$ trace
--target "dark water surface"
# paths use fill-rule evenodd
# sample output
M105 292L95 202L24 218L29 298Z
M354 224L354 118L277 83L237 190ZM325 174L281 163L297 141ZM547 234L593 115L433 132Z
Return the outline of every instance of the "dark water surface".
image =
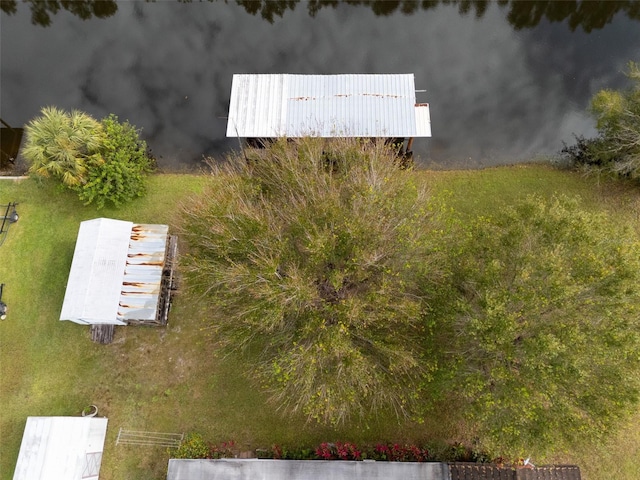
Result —
M83 110L99 118L113 113L142 129L142 133L163 168L177 170L198 168L204 156L220 157L238 146L237 140L225 139L226 119L233 73L415 73L418 101L431 103L433 139L416 139L413 149L424 164L444 168L475 167L514 162L559 152L563 142L572 143L574 134L590 136L596 132L586 110L590 96L601 88L620 88L627 84L621 72L629 60L640 61L640 12L630 13L634 2L616 2L622 6L583 21L570 16L537 15L532 5L560 2L499 3L489 2L431 2L428 8L417 2L334 4L316 9L317 2L238 3L233 2L123 1L102 3L104 11L88 15L63 9L48 16L49 26L43 26L28 3L8 2L0 15L0 118L15 127L21 126L47 105ZM528 14L514 20L513 10L524 9Z

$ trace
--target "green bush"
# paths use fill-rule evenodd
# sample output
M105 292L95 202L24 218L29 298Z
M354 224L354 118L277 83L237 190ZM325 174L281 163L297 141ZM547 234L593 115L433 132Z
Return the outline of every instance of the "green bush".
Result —
M111 115L99 122L87 114L76 110L69 113L54 107L42 108L42 115L32 120L25 128L25 144L23 155L31 165L29 170L32 174L44 177L52 177L60 181L65 187L75 191L85 204L94 204L100 209L108 202L118 206L144 194L146 190L145 177L152 170L153 164L147 153L146 143L140 139L137 130L127 122L121 124L115 115Z
M79 198L87 204L95 203L98 208L102 208L106 202L110 202L116 206L129 202L137 197L143 196L146 192L145 176L152 170L152 163L147 153L146 143L140 139L138 133L134 127L127 122L121 124L115 115L111 115L101 121L105 137L100 149L101 161L97 162L88 170L86 181L77 187Z
M172 458L183 459L203 459L211 457L210 447L200 434L196 433L189 433L179 447L174 451L169 452Z

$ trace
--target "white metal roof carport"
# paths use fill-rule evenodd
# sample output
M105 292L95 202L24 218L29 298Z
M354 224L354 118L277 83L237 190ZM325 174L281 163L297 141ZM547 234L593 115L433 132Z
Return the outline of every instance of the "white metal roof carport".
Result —
M92 417L28 417L25 428L13 480L98 480L105 439L108 419Z
M82 324L97 325L104 324L121 325L155 320L161 291L161 283L168 239L168 226L135 224L131 222L104 218L81 221L60 317L60 320L68 320Z
M254 138L299 137L307 136L322 137L363 137L398 138L431 137L429 104L416 102L414 74L353 74L331 75L255 74L235 74L233 77L226 137Z

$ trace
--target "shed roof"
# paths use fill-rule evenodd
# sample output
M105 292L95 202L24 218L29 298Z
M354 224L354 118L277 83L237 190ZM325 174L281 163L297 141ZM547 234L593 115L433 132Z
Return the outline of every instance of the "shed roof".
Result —
M104 418L88 417L28 417L25 428L13 480L98 480L108 420Z
M131 321L154 320L157 312L162 274L166 252L168 226L137 224L125 221L103 218L81 222L60 317L60 320L69 320L83 324L125 324Z
M239 459L195 460L169 459L167 480L326 480L493 480L580 480L580 469L574 465L548 465L530 468L514 468L482 463L400 462L370 461L296 460Z
M251 480L255 479L272 480L318 480L322 479L341 480L449 480L448 466L444 463L387 462L312 460L314 461L296 460L231 459L209 460L186 460L170 459L168 469L167 480Z
M431 137L429 104L416 104L414 74L354 74L332 75L256 74L235 74L233 77L227 131L227 137L254 137L261 138L314 136L321 137Z

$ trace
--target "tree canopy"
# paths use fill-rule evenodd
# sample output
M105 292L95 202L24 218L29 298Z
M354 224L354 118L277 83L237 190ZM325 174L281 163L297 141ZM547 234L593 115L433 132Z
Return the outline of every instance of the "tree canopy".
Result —
M146 192L146 185L145 176L153 169L153 161L148 155L146 142L140 139L138 132L129 122L120 123L116 115L112 114L100 121L105 134L105 139L100 147L101 161L92 166L87 173L86 181L78 191L79 198L87 204L95 203L97 207L101 208L108 202L116 206L129 202L138 197L143 196Z
M598 92L592 97L589 110L596 121L598 136L594 138L588 138L578 137L576 144L564 147L562 152L572 165L611 172L624 177L635 179L640 179L640 66L636 63L630 62L625 73L630 82L630 86L623 90L617 90L605 89Z
M428 264L426 192L418 188L409 174L390 163L391 150L382 144L350 142L326 145L322 139L309 140L293 144L281 140L264 151L251 150L249 162L236 158L233 167L215 171L226 180L186 208L185 227L191 254L190 270L192 281L222 313L215 321L232 344L259 348L262 353L255 368L262 381L272 390L274 402L322 421L334 424L351 416L381 409L392 409L399 415L409 414L413 387L426 370L419 353L421 300L417 293L417 264Z
M591 100L591 111L596 120L596 125L600 135L594 155L603 157L607 160L612 160L614 171L636 178L640 178L640 66L636 63L630 61L626 74L632 84L627 90L619 91L606 89L599 91Z
M481 217L469 223L452 261L450 289L443 285L446 295L439 303L439 323L450 336L447 347L448 365L457 365L452 385L469 403L468 416L487 447L494 451L507 446L522 452L532 448L567 446L588 439L602 438L638 401L640 345L640 244L636 231L620 226L605 216L582 209L577 199L559 197L548 200L532 197L487 217Z
M497 0L500 9L506 10L506 19L516 30L532 28L544 21L566 23L571 31L575 31L579 27L586 32L603 28L610 23L616 15L620 13L633 20L640 20L640 10L633 0L582 1L572 0L554 1L542 0ZM344 0L308 0L304 2L297 0L236 0L236 3L251 15L258 15L265 20L272 23L300 5L307 8L308 14L313 17L323 9L335 8L342 4L369 8L377 16L387 16L397 13L408 15L437 8L442 5L456 5L460 14L472 14L481 19L486 13L491 3L486 0ZM21 0L30 6L32 24L47 27L52 23L51 15L55 15L60 11L66 11L83 20L94 18L107 18L112 16L118 11L118 3L114 0ZM0 10L10 16L18 11L18 0L1 0ZM183 4L191 4L194 0L175 0ZM207 0L213 2L219 0Z
M606 216L583 209L578 199L531 197L481 218L460 217L442 198L432 198L416 181L415 173L397 168L395 152L371 141L306 139L299 141L279 141L262 150L247 150L214 171L211 187L184 207L184 232L189 248L187 267L190 288L199 292L211 311L209 322L229 349L244 348L250 367L249 376L270 392L274 404L285 412L299 411L322 423L352 422L372 414L391 412L420 421L426 415L442 415L442 403L452 406L447 412L464 412L466 426L490 452L513 455L562 448L606 434L638 402L640 355L640 244L637 231L625 228Z

